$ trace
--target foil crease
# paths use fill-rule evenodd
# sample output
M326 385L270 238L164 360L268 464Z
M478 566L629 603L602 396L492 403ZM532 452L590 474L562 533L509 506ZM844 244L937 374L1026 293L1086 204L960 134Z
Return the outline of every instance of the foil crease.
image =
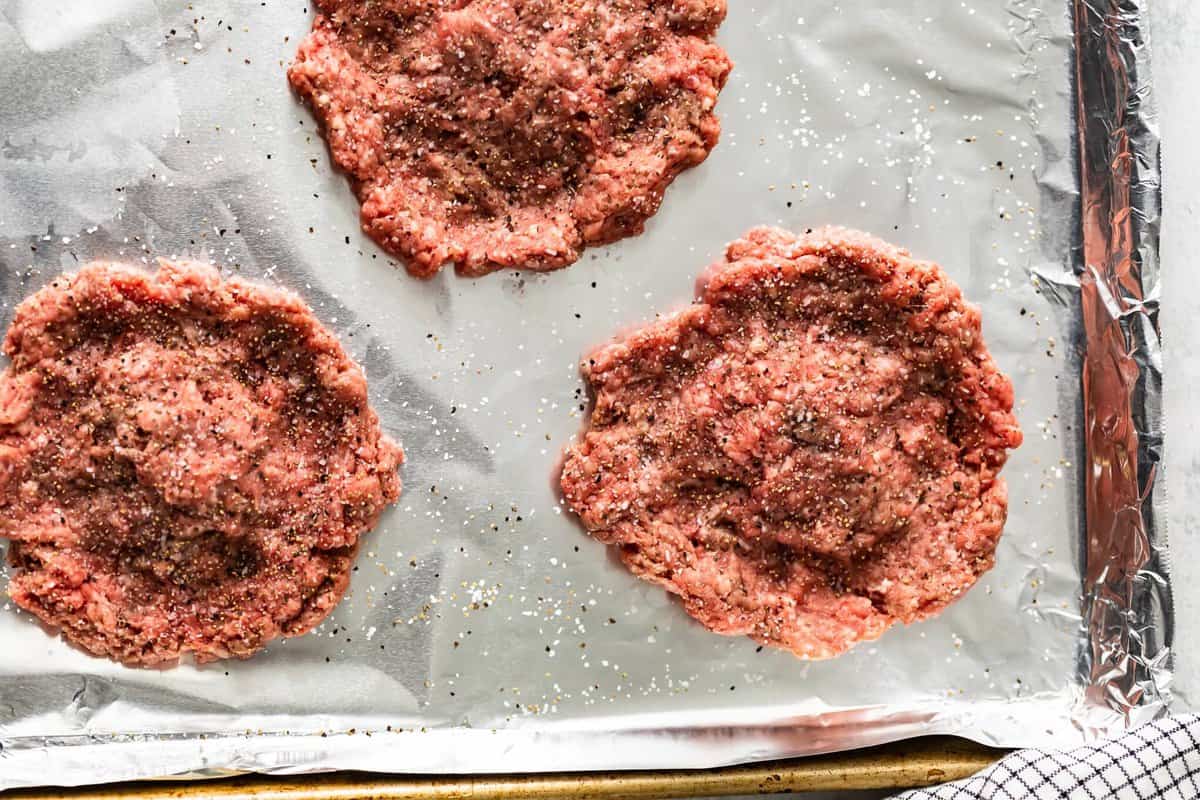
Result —
M1162 362L1158 330L1158 156L1144 0L838 0L735 0L719 37L737 64L720 104L723 140L707 163L679 178L644 235L591 253L563 273L412 281L358 231L356 205L282 73L312 18L306 3L289 0L0 0L0 326L18 301L59 274L97 257L151 265L155 255L207 258L231 272L299 291L365 367L384 427L406 447L405 496L366 540L349 596L315 634L272 646L251 661L158 671L126 669L76 652L8 604L0 620L0 788L163 777L202 778L245 772L292 774L338 769L431 773L700 768L855 748L919 735L954 734L1002 747L1081 742L1163 713L1170 701L1172 610L1160 467ZM1006 466L1011 511L994 570L939 618L889 633L832 662L811 663L702 630L660 591L631 577L563 511L553 488L554 455L579 429L577 356L617 330L689 302L693 281L726 243L758 223L801 229L829 223L863 228L939 262L983 310L988 347L1014 382L1026 441Z

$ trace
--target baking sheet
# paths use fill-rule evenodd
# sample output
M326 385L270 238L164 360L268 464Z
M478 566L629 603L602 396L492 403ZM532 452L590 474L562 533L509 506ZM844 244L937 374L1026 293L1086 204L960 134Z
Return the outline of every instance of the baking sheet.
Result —
M312 16L305 2L0 0L0 322L8 323L14 303L61 272L100 257L152 264L154 255L200 256L242 275L298 290L364 365L383 424L406 447L405 494L365 542L350 594L316 634L272 645L252 661L155 671L126 669L72 650L9 603L0 615L0 787L241 771L302 772L339 768L436 773L703 767L843 749L920 734L955 733L1001 747L1078 741L1163 711L1169 685L1169 590L1156 507L1157 296L1156 240L1126 227L1118 193L1105 208L1105 246L1086 248L1080 187L1107 192L1109 172L1080 170L1090 140L1076 119L1147 119L1146 75L1107 68L1082 116L1076 117L1079 52L1143 53L1141 8L1129 0L1077 4L1102 17L1091 35L1068 3L1040 0L946 3L939 0L734 0L720 38L737 64L719 105L725 133L708 162L678 179L644 236L591 252L569 270L547 275L505 273L478 280L412 280L357 230L357 205L283 73ZM866 229L940 262L983 310L987 344L1014 384L1026 442L1005 467L1012 505L996 568L942 617L888 634L832 662L812 663L703 630L661 591L631 577L561 509L554 487L558 452L582 424L577 357L621 327L689 303L696 275L745 229L765 222L800 229L832 222ZM1111 419L1129 418L1118 454L1146 467L1095 480ZM1157 185L1153 127L1129 142L1133 186ZM1093 542L1097 509L1111 508L1114 485L1121 503L1105 541L1136 541L1119 564ZM1084 397L1084 354L1094 370L1134 363L1133 382ZM1125 230L1137 237L1132 258L1109 258ZM1139 305L1102 302L1116 284ZM1109 319L1122 333L1091 347ZM1103 17L1109 6L1125 15L1114 28Z

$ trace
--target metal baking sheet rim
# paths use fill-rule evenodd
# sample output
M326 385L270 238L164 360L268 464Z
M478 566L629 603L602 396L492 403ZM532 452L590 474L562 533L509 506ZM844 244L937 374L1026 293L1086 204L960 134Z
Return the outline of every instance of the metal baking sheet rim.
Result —
M349 796L388 800L437 797L470 797L479 800L590 798L680 798L843 790L893 789L926 786L967 777L1000 759L1005 751L986 748L958 739L935 737L839 754L721 769L464 776L449 777L411 776L367 776L356 773L309 776L302 781L293 778L249 776L207 781L148 781L105 785L71 792L70 796L86 800L158 800L162 798L202 798L238 800L249 798L300 800L332 800ZM21 800L53 800L63 796L59 790L23 790L14 795Z
M405 772L477 774L554 771L555 752L570 752L573 770L605 770L619 762L629 769L704 768L759 761L784 753L817 754L843 749L848 730L861 747L931 734L953 734L990 746L1053 744L1063 736L1092 738L1161 715L1168 709L1171 666L1171 602L1160 481L1162 363L1157 327L1158 177L1158 140L1150 92L1143 0L1073 0L1078 173L1081 192L1079 254L1074 270L1085 320L1079 345L1084 352L1085 518L1083 609L1086 628L1076 685L1066 703L1060 693L992 704L946 702L939 708L838 711L790 717L786 708L774 708L772 727L723 726L706 719L706 727L651 728L614 734L597 725L543 724L540 729L476 730L458 728L382 731L317 731L282 734L80 737L0 740L0 788L79 782L99 758L106 762L109 781L153 777L211 777L252 771L280 775L347 769L381 772L402 746ZM469 764L455 754L470 751Z

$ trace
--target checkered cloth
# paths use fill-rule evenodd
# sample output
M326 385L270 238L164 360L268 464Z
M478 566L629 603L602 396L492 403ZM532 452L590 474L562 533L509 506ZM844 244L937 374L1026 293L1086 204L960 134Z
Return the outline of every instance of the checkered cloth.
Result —
M1200 796L1200 716L1179 716L1144 725L1115 739L1066 751L1030 749L1013 752L991 767L967 779L901 794L893 800L1042 800L1047 798L1077 800L1197 800Z

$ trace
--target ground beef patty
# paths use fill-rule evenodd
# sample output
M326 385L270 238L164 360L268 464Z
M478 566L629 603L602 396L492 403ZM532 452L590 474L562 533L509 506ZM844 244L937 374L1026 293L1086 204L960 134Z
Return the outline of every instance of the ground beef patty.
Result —
M813 660L838 655L859 641L876 638L897 621L908 623L938 613L989 570L1007 511L1006 488L997 473L1021 437L1012 410L1012 387L983 346L979 313L938 267L864 234L832 228L801 237L763 227L734 243L708 278L701 302L594 352L583 366L596 400L587 434L567 451L561 484L567 501L595 537L613 545L632 572L681 596L689 613L714 632L746 635Z
M360 369L297 296L221 277L208 265L163 262L156 275L113 264L95 264L55 281L20 304L3 346L13 362L0 378L0 536L10 539L9 560L16 569L8 590L15 601L88 651L130 664L170 663L189 650L198 661L248 656L276 636L306 633L330 612L346 590L359 538L399 494L401 449L381 433Z
M639 233L660 204L664 190L680 172L703 161L717 142L720 127L713 106L732 66L725 52L710 40L726 13L726 0L314 0L320 12L288 73L292 85L313 107L324 128L335 162L349 174L362 205L362 227L385 249L405 260L411 273L428 277L452 261L462 274L477 275L504 268L554 269L577 261L585 245L605 243Z

